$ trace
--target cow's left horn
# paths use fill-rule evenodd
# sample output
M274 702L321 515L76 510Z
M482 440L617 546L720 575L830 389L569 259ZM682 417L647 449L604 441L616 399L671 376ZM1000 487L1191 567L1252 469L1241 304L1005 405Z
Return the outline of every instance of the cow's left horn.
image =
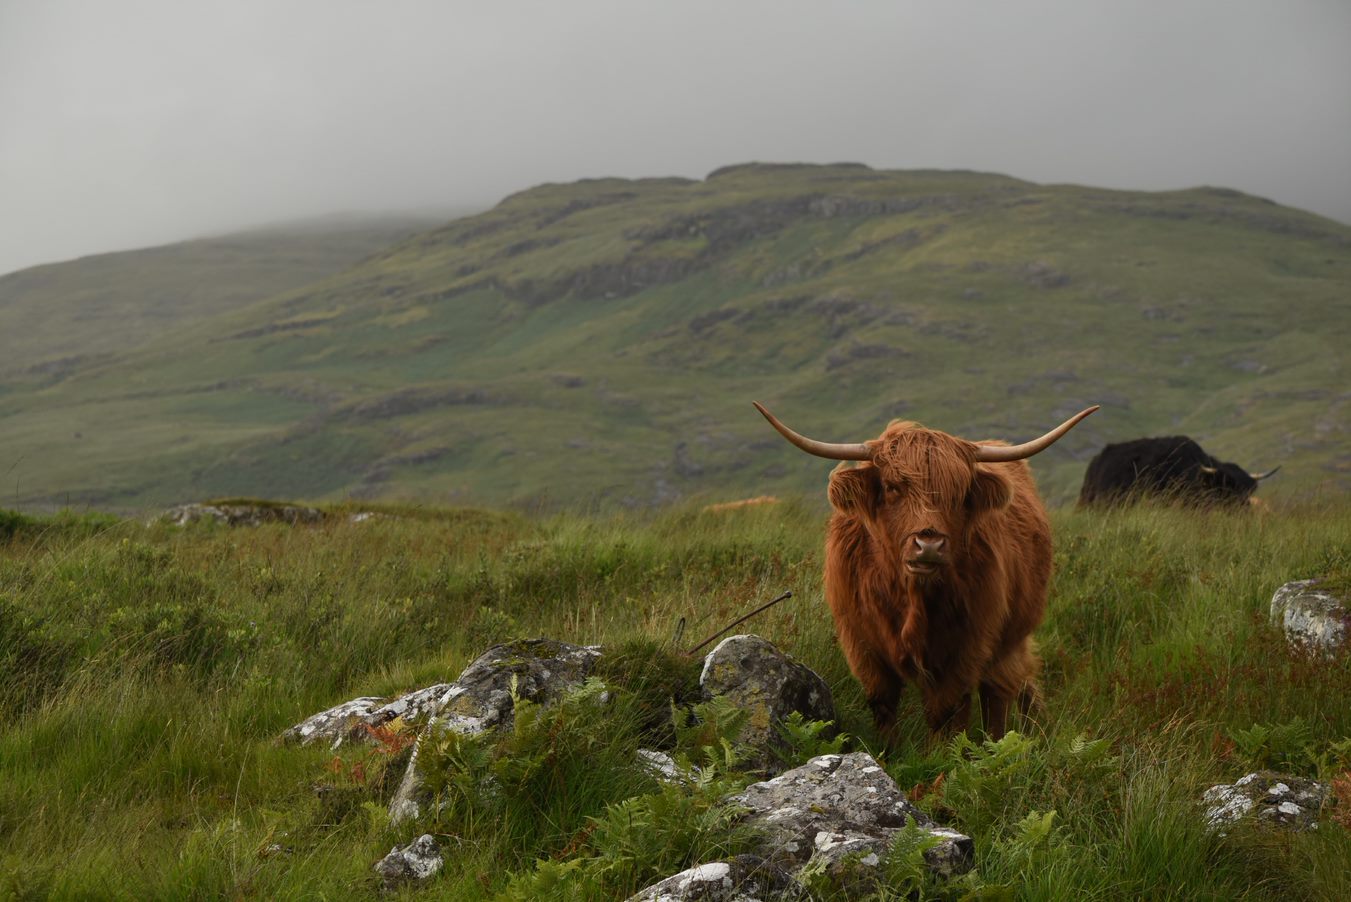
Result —
M1005 462L1026 459L1044 450L1059 439L1080 421L1100 408L1098 404L1078 413L1038 439L1014 446L984 445L977 445L977 462Z
M1264 473L1259 474L1251 473L1249 474L1254 480L1259 481L1263 480L1275 474L1281 467L1279 464L1278 466Z
M863 443L844 444L828 443L807 438L795 432L782 423L758 402L753 402L754 406L769 422L773 427L791 443L807 453L828 459L864 461L871 458L868 446Z

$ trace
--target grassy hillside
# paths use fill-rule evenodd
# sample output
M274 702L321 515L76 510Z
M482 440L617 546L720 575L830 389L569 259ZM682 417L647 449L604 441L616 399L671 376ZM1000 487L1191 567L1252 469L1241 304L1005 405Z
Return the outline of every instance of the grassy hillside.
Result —
M783 446L749 406L759 398L797 428L830 440L862 440L898 415L973 438L1026 439L1092 402L1104 408L1035 463L1050 497L1072 498L1086 462L1104 443L1143 435L1188 433L1216 454L1254 469L1286 465L1263 493L1289 497L1351 486L1346 345L1351 328L1351 228L1232 191L1208 188L1151 194L1035 184L979 173L752 165L723 169L704 179L598 180L540 187L509 197L491 211L418 234L350 269L212 317L194 317L154 340L41 386L0 380L2 499L14 506L74 503L130 508L227 493L314 498L372 497L521 505L649 505L682 497L819 491L829 466Z
M430 218L345 216L290 223L153 248L91 256L71 261L38 266L0 276L0 381L47 384L93 363L117 357L167 333L183 323L218 315L327 276L434 224Z
M632 769L641 731L623 696L604 716L545 721L550 756L530 758L542 737L526 733L500 752L500 789L429 822L391 830L382 814L398 768L393 746L333 752L276 745L278 732L312 712L358 695L393 693L450 679L493 640L535 635L640 649L644 668L678 685L682 666L667 653L679 618L690 621L681 648L786 588L796 597L747 624L826 676L856 746L879 749L862 697L836 647L820 590L822 519L811 505L787 504L712 515L686 506L651 517L533 519L488 511L412 509L356 524L341 516L318 528L184 529L67 516L47 521L0 512L0 859L0 895L16 898L379 898L371 865L395 844L430 829L448 851L446 871L412 899L617 898L656 878L722 852L721 840L698 832L708 805L697 790L660 792ZM1045 712L996 749L929 746L914 691L902 703L901 743L883 762L903 787L945 785L923 802L976 840L976 873L953 887L925 886L938 897L1046 899L1344 899L1351 896L1351 836L1343 807L1325 816L1320 831L1292 836L1238 828L1221 838L1203 829L1199 794L1264 764L1344 781L1342 806L1351 805L1351 668L1290 655L1265 615L1273 589L1290 579L1350 571L1351 508L1339 501L1262 518L1144 509L1106 514L1055 512L1057 574L1039 640L1047 663ZM640 810L666 812L635 829L613 805L636 791ZM606 864L546 881L567 861L590 855Z

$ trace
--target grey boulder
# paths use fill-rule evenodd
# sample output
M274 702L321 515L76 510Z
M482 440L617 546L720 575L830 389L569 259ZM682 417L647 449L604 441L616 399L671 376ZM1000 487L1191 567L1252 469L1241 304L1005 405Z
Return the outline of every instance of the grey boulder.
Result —
M973 862L973 843L969 837L936 824L929 816L909 802L904 793L869 754L858 752L849 754L820 756L771 780L753 784L727 800L747 809L746 822L763 829L765 838L756 853L792 871L808 865L854 884L859 869L876 868L901 830L910 822L939 841L925 853L925 862L936 875L949 876L969 870Z
M1331 657L1346 645L1349 630L1351 626L1351 599L1345 591L1335 591L1323 580L1309 579L1290 582L1280 587L1273 596L1270 609L1271 620L1281 624L1288 642L1293 646L1309 652Z
M747 713L749 718L738 739L755 751L749 765L764 773L776 771L777 751L786 746L776 728L796 710L809 720L834 721L836 716L830 688L818 674L789 657L767 640L753 635L737 635L723 640L706 656L700 679L701 690L706 698L722 696Z

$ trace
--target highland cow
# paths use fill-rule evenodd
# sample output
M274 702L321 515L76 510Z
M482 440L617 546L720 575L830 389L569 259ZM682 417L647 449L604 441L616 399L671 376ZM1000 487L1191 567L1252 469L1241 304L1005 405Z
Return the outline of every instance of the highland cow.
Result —
M828 494L833 510L826 543L825 592L845 658L862 685L878 728L891 739L899 696L906 681L918 684L930 732L943 736L968 727L972 690L978 690L986 732L996 739L1005 733L1010 706L1017 701L1024 712L1036 701L1040 664L1031 635L1042 620L1052 565L1050 525L1025 459L1047 448L1098 407L1088 408L1037 440L1014 446L998 441L972 442L908 422L892 422L878 439L858 444L833 444L811 440L792 431L757 403L756 407L788 441L810 454L843 461L831 474Z
M1128 504L1145 499L1157 499L1191 507L1240 506L1256 501L1252 496L1259 483L1279 470L1279 466L1264 473L1251 473L1237 464L1221 461L1206 453L1197 442L1185 435L1156 438L1144 438L1108 445L1092 459L1085 474L1079 500L1080 506Z

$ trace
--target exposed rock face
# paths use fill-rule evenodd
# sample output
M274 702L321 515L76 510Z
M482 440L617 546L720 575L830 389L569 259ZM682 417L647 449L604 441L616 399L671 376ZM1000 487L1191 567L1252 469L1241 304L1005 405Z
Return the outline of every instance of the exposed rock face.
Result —
M578 646L549 639L532 639L494 646L469 665L455 682L433 701L426 700L423 709L430 714L427 726L419 737L401 784L391 803L390 814L394 823L419 815L423 781L418 759L423 744L447 731L472 734L510 725L514 708L512 695L513 683L518 697L542 704L550 703L587 678L602 651L596 646Z
M424 834L405 846L396 846L374 866L375 871L381 876L387 889L393 889L403 883L426 880L439 871L443 865L443 859L438 844L430 834Z
M181 526L204 520L209 520L231 526L258 526L267 523L284 523L292 525L320 523L324 518L323 512L314 508L295 505L231 503L207 504L192 503L171 508L162 515L161 520Z
M1278 589L1272 599L1270 613L1272 621L1281 623L1289 643L1303 650L1332 657L1346 645L1351 626L1351 601L1346 594L1320 588L1322 581L1315 579L1290 582Z
M784 744L775 727L796 710L809 720L834 721L836 716L830 689L822 678L804 665L795 662L765 639L751 635L739 635L724 639L706 658L699 682L705 697L724 696L749 713L749 720L740 737L741 741L758 752L750 765L767 772L773 769L776 758L774 750Z
M1309 780L1268 771L1260 771L1244 776L1231 785L1220 784L1207 789L1202 798L1209 806L1205 813L1206 824L1213 829L1223 830L1250 816L1259 823L1299 831L1317 828L1318 813L1328 799L1328 789L1325 785Z
M362 697L346 702L314 715L286 730L281 737L284 741L292 741L304 745L320 741L329 742L334 750L347 743L362 741L374 741L370 728L381 727L400 717L408 721L428 716L437 708L447 693L453 688L453 684L441 683L391 699L383 697Z
M925 859L935 873L946 876L968 871L973 863L972 839L941 826L909 802L904 793L869 754L859 752L845 755L823 755L770 781L755 784L729 798L730 802L749 808L748 821L766 830L766 840L755 852L793 872L811 863L822 867L831 877L844 877L843 870L850 867L849 882L857 882L859 864L865 868L877 865L888 850L898 831L911 821L940 839L939 844L925 853Z
M283 732L281 739L305 745L321 741L329 742L334 750L353 739L362 732L361 725L388 700L382 697L360 697L333 707L310 717Z
M755 856L743 855L728 861L703 864L689 869L648 887L630 898L627 902L687 902L692 899L707 902L758 902L762 900L808 900L808 895L783 870Z

